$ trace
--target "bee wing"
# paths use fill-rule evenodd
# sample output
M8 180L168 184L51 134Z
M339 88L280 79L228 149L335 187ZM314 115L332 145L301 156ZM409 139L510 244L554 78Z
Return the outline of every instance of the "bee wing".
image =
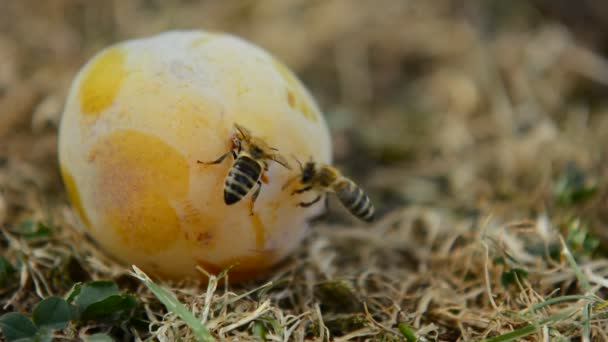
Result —
M286 158L279 154L275 154L271 155L270 159L280 164L284 167L291 170L291 167L288 162Z
M234 127L243 138L243 140L247 140L250 139L251 135L251 133L249 130L242 126L236 123L234 123Z

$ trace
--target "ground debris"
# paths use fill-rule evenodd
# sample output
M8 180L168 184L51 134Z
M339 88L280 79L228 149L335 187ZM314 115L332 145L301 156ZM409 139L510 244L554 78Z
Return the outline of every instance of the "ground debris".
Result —
M221 279L209 289L193 283L165 283L196 317L205 317L205 325L215 337L246 341L336 340L403 340L402 327L422 341L475 340L509 334L522 341L582 339L606 340L608 249L608 160L604 152L608 142L608 60L600 48L607 32L588 25L589 30L567 24L592 6L565 5L566 1L549 11L552 1L466 2L447 0L412 2L389 0L370 2L285 0L213 2L110 1L84 7L79 0L44 2L24 0L0 3L0 255L3 265L0 312L29 312L42 296L65 294L75 282L110 279L141 301L143 309L129 327L102 328L93 324L73 327L70 338L100 331L118 338L128 336L165 340L192 339L192 332L122 265L109 258L87 237L67 200L57 169L56 130L69 81L92 54L115 41L172 28L200 27L239 34L265 47L297 72L321 104L332 128L337 165L368 191L380 214L374 225L360 226L330 201L330 213L317 223L301 247L271 275L271 286L264 281L225 287ZM558 13L565 24L558 24L548 13Z

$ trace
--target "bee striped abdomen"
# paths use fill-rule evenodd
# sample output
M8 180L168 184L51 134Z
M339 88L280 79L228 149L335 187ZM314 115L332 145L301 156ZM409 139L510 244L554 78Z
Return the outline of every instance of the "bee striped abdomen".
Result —
M235 162L228 174L225 181L224 192L224 202L229 205L237 202L247 195L247 193L251 190L258 180L262 171L261 165L251 158L247 156L240 156Z
M349 180L341 180L335 187L335 191L337 196L341 202L349 211L352 214L360 219L368 222L373 220L375 210L369 198L362 189L353 182Z

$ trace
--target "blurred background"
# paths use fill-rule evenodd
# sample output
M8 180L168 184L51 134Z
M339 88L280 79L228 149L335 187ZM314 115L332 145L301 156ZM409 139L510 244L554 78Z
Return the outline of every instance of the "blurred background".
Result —
M0 1L0 185L4 220L17 217L45 196L64 198L56 163L56 131L67 89L77 70L96 52L111 43L173 29L200 29L230 32L246 38L268 50L295 70L319 102L332 129L336 163L371 193L381 214L410 203L432 203L471 213L488 209L528 213L550 209L558 181L573 181L583 188L605 174L606 157L603 151L608 139L608 3L590 0L576 2L544 0L524 1L394 1L299 0L233 1L106 1L60 0L45 2L32 0ZM599 200L595 202L593 220L608 219Z
M528 308L523 292L545 296L577 294L577 279L559 256L561 235L580 261L592 263L605 256L608 246L608 154L608 1L593 0L469 0L316 0L170 1L0 0L0 225L3 229L24 222L44 222L57 229L47 245L69 253L56 265L41 264L36 285L23 285L24 291L0 288L1 303L10 302L14 310L29 310L35 301L28 299L40 282L63 294L74 282L108 277L148 298L141 286L107 268L70 228L69 206L57 167L57 129L68 88L77 71L99 50L115 42L175 29L201 29L234 33L261 46L294 70L319 102L332 131L335 164L369 192L382 219L374 227L360 227L335 204L280 274L290 274L290 283L269 291L277 318L292 314L310 322L300 325L301 336L312 336L317 319L304 314L322 311L331 336L346 335L370 322L369 313L355 326L339 317L361 318L362 305L357 298L365 298L376 323L365 326L385 333L399 321L411 322L421 336L435 330L441 341L503 333L528 324L528 318L496 317L496 304L486 296L487 277L491 277L497 303L511 313ZM12 233L0 237L0 250L16 256L32 244ZM357 279L354 291L324 284L340 278ZM521 276L526 268L525 290L511 292L516 270ZM186 304L201 299L197 291L179 293ZM605 260L592 282L605 285ZM45 254L32 248L28 260L44 260ZM575 321L574 329L563 327L564 335L573 334L581 325ZM597 287L597 296L607 296L606 285ZM255 298L247 301L246 311L255 309ZM53 276L58 266L69 275Z

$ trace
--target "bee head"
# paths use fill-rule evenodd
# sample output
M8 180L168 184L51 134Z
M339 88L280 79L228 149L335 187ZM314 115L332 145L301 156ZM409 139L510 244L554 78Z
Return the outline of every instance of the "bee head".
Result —
M314 161L309 161L303 166L305 167L301 167L302 176L301 177L301 182L305 184L305 183L309 183L312 182L316 174L316 170Z
M232 144L231 148L234 149L239 149L240 152L241 144L241 140L239 139L235 136L232 140Z

